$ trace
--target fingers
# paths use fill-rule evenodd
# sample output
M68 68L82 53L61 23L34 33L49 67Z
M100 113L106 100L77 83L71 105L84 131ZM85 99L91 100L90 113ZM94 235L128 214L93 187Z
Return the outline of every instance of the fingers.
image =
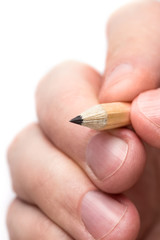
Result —
M55 239L60 240L73 240L72 238L67 235L67 234L48 218L36 207L32 205L28 205L28 204L18 199L15 199L12 203L9 209L7 217L7 222L10 238L12 240L34 240L36 239L51 240Z
M54 222L76 240L108 239L113 240L115 239L122 240L136 239L139 228L139 217L135 208L132 203L123 196L118 196L112 197L97 190L84 173L73 161L54 147L45 137L40 130L38 126L33 125L26 129L19 135L11 146L8 155L13 185L16 192L21 198L35 204Z
M98 103L97 97L101 81L101 77L91 68L83 64L73 62L69 62L60 65L51 72L39 85L37 92L37 110L41 126L49 138L57 147L74 160L84 169L94 184L104 191L112 193L119 193L129 188L137 181L143 170L145 162L145 155L143 147L136 135L129 130L118 130L111 133L105 132L97 135L97 132L81 126L74 125L68 122L72 118L80 113L89 107Z
M140 94L141 92L160 87L160 73L159 69L160 61L160 54L159 56L160 48L160 30L159 26L160 18L160 3L157 1L141 1L141 2L129 4L115 13L111 18L108 27L108 40L109 44L106 68L104 80L99 96L100 102L123 101L132 101L139 93L140 95L134 102L132 106L131 117L133 126L139 136L148 143L156 147L160 147L160 133L159 129L160 123L160 115L159 111L160 107L160 93L159 89Z
M159 69L160 61L160 29L159 25L160 19L160 3L157 1L142 1L129 4L116 12L111 18L109 22L107 31L108 39L108 53L104 81L100 93L100 102L125 101L132 101L138 94L147 90L156 88L160 86L160 73Z
M136 131L140 136L141 138L151 145L155 147L160 148L160 87L159 89L153 90L148 91L141 94L135 99L132 105L131 116L133 126Z

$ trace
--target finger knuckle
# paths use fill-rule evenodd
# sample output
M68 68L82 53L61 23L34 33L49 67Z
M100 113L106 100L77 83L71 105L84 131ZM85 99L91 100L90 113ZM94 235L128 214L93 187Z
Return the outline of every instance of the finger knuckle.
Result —
M13 157L14 154L16 154L16 151L19 146L20 148L20 145L22 141L23 138L24 140L24 137L28 131L32 130L33 129L38 127L37 123L32 123L30 124L18 133L13 139L9 145L7 151L7 159L9 164L11 164Z
M17 200L15 199L14 199L9 206L7 212L6 216L6 220L7 228L10 229L12 224L12 220L14 216L13 212L14 210L15 205Z

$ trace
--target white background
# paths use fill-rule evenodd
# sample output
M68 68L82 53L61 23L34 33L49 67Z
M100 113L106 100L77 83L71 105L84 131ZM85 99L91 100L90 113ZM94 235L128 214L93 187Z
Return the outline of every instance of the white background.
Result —
M59 62L69 59L76 59L90 64L101 72L103 72L105 60L106 48L105 28L107 19L112 12L122 4L128 2L128 0L58 0L0 0L0 240L9 240L5 224L6 213L9 203L14 196L12 192L7 163L6 160L6 150L8 145L18 131L20 131L24 126L33 121L37 121L34 107L34 94L37 83L47 71Z

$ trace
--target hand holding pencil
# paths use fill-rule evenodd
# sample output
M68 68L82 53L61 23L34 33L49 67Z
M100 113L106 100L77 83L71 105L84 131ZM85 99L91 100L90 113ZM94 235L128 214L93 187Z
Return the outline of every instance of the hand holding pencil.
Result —
M9 210L7 221L11 239L22 240L29 239L102 240L160 240L160 234L160 87L160 1L146 1L134 2L122 8L114 14L109 21L107 30L108 42L108 51L106 65L103 76L90 66L82 63L71 61L63 63L54 68L39 84L36 94L36 104L38 119L38 123L29 125L15 139L8 150L8 157L13 186L17 197L13 202ZM109 127L112 131L91 131L88 127L84 128L68 122L72 117L77 117L71 121L99 130L103 130ZM125 127L131 121L134 131Z

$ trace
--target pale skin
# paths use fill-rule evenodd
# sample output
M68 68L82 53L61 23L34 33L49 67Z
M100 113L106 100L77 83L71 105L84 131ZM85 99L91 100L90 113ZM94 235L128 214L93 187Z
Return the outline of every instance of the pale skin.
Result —
M7 217L7 223L11 240L27 240L44 239L85 240L158 240L160 235L160 91L160 3L155 1L144 1L130 4L124 7L111 16L107 28L108 50L105 70L103 76L87 65L76 62L65 62L56 67L39 83L36 93L36 103L39 122L28 126L15 138L8 150L8 158L14 191L17 197L10 206ZM68 121L96 103L123 101L132 102L131 113L132 128L116 129L112 131L97 132L87 128L69 123Z

